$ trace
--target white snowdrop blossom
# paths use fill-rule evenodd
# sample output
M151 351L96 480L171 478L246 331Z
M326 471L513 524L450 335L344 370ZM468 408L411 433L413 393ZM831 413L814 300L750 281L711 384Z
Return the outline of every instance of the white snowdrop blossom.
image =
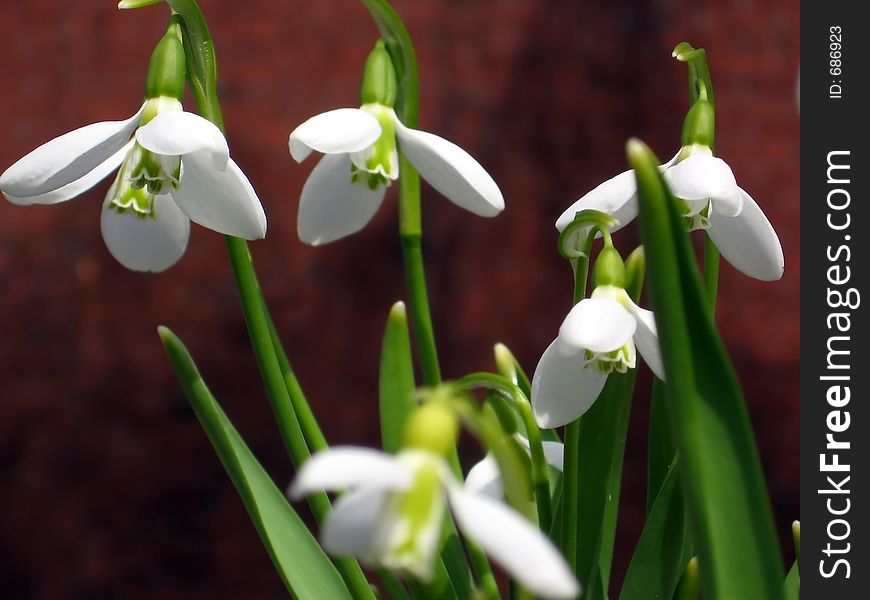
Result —
M598 397L610 372L624 373L636 366L636 355L638 350L650 368L659 378L664 379L664 371L659 348L657 331L653 313L636 305L622 288L610 285L602 285L595 288L590 298L582 300L573 307L561 325L558 336L544 352L536 368L532 383L532 404L536 420L541 428L554 428L573 422L588 410Z
M434 562L440 546L445 507L449 507L461 532L485 551L522 585L538 597L557 599L575 598L579 593L579 585L564 559L549 539L536 527L502 502L464 488L454 477L445 460L436 454L422 450L406 449L393 456L376 450L356 447L336 447L316 454L302 466L289 490L290 497L297 498L318 491L337 491L350 488L350 492L339 499L324 524L321 534L321 544L332 555L355 555L367 565L382 566L412 575L423 580L430 580L434 573Z
M737 185L733 172L726 162L713 156L709 148L701 145L686 146L669 162L661 166L666 181L674 194L682 203L682 211L690 231L700 229L706 230L723 257L743 273L759 280L772 281L782 277L784 266L784 258L779 238L761 209L749 194ZM615 231L631 222L638 215L637 186L634 172L630 169L599 185L571 205L556 221L556 228L561 232L573 220L577 212L587 209L594 209L611 215L619 221Z
M127 120L93 123L47 142L19 160L0 176L0 190L10 202L21 205L56 204L78 197L113 172L117 174L103 204L101 223L103 238L111 254L124 266L132 270L158 272L167 269L181 258L188 242L191 220L218 232L248 239L260 239L266 235L266 217L252 185L229 155L226 139L216 126L200 116L183 111L180 101L173 97L148 98L138 112Z
M325 154L311 173L303 188L299 208L297 227L299 237L303 242L314 245L328 243L359 231L370 221L382 203L387 187L399 177L397 140L406 156L426 181L455 204L475 214L486 217L497 216L504 208L504 199L496 183L478 162L458 146L434 134L412 129L403 125L392 108L372 102L356 108L343 108L320 114L304 122L292 132L289 142L291 156L300 163L314 150Z

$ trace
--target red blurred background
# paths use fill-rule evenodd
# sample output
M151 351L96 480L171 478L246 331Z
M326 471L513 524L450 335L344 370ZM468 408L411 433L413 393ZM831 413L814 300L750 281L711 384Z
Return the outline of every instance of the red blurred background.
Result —
M799 198L799 118L795 105L800 10L796 1L550 0L395 0L417 46L422 82L421 127L461 144L491 172L505 193L508 210L492 221L470 216L424 187L425 248L436 330L446 376L493 368L492 343L506 342L530 373L571 304L571 271L555 250L554 219L577 197L624 168L624 140L641 137L663 158L675 152L687 101L686 68L669 57L674 44L684 40L708 50L717 98L718 152L764 209L782 238L787 273L777 284L752 281L723 263L718 319L747 396L782 539L798 514ZM173 378L154 329L168 324L186 341L215 393L278 483L293 476L258 379L220 236L196 226L185 258L166 274L145 276L123 270L106 252L99 233L99 209L107 183L65 205L23 208L0 203L0 490L0 596L20 598L183 597L187 598L282 597L285 593L233 489ZM300 121L329 108L356 105L361 66L377 35L362 5L349 0L201 0L217 44L222 100L232 154L253 181L269 217L269 239L252 245L261 280L296 370L332 443L377 444L377 365L382 326L391 303L405 295L393 195L364 232L323 248L304 247L294 236L298 193L313 163L298 166L288 157L286 136ZM167 23L164 6L120 13L110 1L35 0L0 4L5 43L0 63L5 82L0 101L0 170L53 136L98 120L126 118L141 102L147 58ZM626 460L616 573L620 577L643 521L646 401L636 401Z

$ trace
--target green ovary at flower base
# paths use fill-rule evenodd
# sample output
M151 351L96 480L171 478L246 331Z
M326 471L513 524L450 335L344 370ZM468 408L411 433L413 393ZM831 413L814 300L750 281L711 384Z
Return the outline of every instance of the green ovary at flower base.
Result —
M557 599L575 598L580 591L576 581L553 543L532 524L502 502L479 490L464 487L454 476L446 460L446 451L456 443L456 419L448 409L431 401L418 409L409 419L405 448L392 456L376 450L356 447L337 447L315 454L300 470L290 488L290 496L297 498L319 490L335 491L350 488L351 492L340 499L324 525L321 540L324 548L333 555L355 555L369 565L386 567L426 581L432 578L447 507L451 511L461 532L493 557L522 585L539 597Z
M306 243L317 245L334 241L360 230L370 221L382 203L386 190L399 176L398 147L431 185L455 204L479 216L492 217L504 210L504 198L492 177L466 152L454 144L433 134L408 128L399 119L394 109L396 98L396 74L383 40L379 40L367 59L363 77L360 108L341 108L314 116L297 127L289 137L289 149L294 160L301 162L315 150L325 155L311 173L302 191L297 224L299 238Z
M554 428L573 422L588 410L598 397L609 375L614 372L624 373L636 366L636 357L638 350L658 378L664 378L655 320L652 312L639 307L633 302L624 288L625 274L622 259L606 238L608 242L599 254L593 274L594 289L591 297L582 300L573 307L561 325L559 334L542 355L533 377L531 399L537 423L543 428Z
M80 128L48 142L22 158L0 176L0 189L11 203L26 205L59 203L78 197L117 169L117 175L106 197L101 216L101 229L107 248L120 263L132 270L157 272L167 269L182 257L188 241L191 221L221 233L249 239L259 239L265 236L266 218L259 200L250 183L229 155L226 139L215 125L199 116L184 111L181 102L185 84L185 60L178 20L173 18L166 33L154 49L146 77L146 98L140 109L128 120L97 123Z

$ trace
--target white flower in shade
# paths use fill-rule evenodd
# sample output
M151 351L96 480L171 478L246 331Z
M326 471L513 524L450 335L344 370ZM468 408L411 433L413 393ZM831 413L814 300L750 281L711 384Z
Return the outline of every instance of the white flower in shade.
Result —
M495 499L502 499L504 495L500 471L495 457L490 453L472 467L467 474L464 485L467 491L478 494L483 494ZM563 472L564 456L564 444L556 441L543 441L542 445L545 459L548 465ZM530 448L528 439L518 434L514 436L518 443L530 454Z
M292 132L289 142L291 156L300 163L314 150L325 154L310 175L302 190L297 223L299 239L313 245L328 243L359 231L370 221L381 204L390 183L399 177L399 167L396 139L409 160L419 172L435 189L457 205L480 216L492 217L504 210L504 199L498 186L482 166L460 147L433 134L408 128L403 125L392 108L372 102L359 108L342 108L318 115L304 122Z
M783 275L784 259L780 242L772 226L757 204L747 192L738 186L731 168L722 160L713 156L708 147L692 146L684 149L662 167L665 179L675 196L683 202L683 211L689 230L705 229L723 257L744 274L764 281L777 280ZM573 220L577 212L587 209L594 209L614 216L619 222L614 231L631 222L638 215L637 186L634 171L628 170L601 184L571 205L557 220L556 227L561 232Z
M449 506L460 531L489 554L515 579L535 595L544 598L562 599L575 598L579 593L579 586L563 558L551 541L535 526L503 503L484 495L468 491L454 478L446 462L436 454L420 450L405 450L393 456L375 450L355 447L338 447L315 454L300 470L288 493L295 499L316 491L337 491L350 488L351 492L337 501L321 532L321 541L325 549L333 555L355 555L368 565L377 565L411 574L422 580L432 579L434 562L440 546L445 507Z
M610 372L624 373L636 366L637 350L658 378L665 379L659 348L657 331L653 313L636 305L622 288L609 285L597 286L590 297L581 301L573 307L561 325L558 336L543 353L533 376L531 399L536 420L542 428L554 428L573 422L588 410L598 397Z
M251 184L230 156L226 140L216 126L200 116L183 111L180 101L170 97L157 97L146 100L140 110L127 120L96 123L80 128L47 142L18 161L0 176L0 189L11 203L24 205L61 203L81 195L114 171L119 171L103 205L101 220L102 234L109 251L124 267L139 271L162 271L174 264L184 253L188 240L191 220L217 232L247 239L259 239L265 237L266 221L261 204Z

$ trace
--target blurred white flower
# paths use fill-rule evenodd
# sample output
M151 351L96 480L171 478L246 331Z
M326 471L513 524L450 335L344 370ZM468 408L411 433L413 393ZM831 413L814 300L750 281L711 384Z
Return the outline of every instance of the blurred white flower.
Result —
M431 579L434 571L434 561L440 545L445 506L449 506L460 531L489 554L516 580L534 594L543 598L562 599L575 598L579 593L579 585L558 550L540 530L504 504L485 495L468 491L453 476L447 463L436 454L420 450L405 450L394 456L370 449L354 447L338 447L315 454L301 469L288 491L294 499L320 490L335 491L350 488L351 492L338 500L322 528L321 541L327 552L336 555L355 555L368 565L379 565L411 574L423 580Z

